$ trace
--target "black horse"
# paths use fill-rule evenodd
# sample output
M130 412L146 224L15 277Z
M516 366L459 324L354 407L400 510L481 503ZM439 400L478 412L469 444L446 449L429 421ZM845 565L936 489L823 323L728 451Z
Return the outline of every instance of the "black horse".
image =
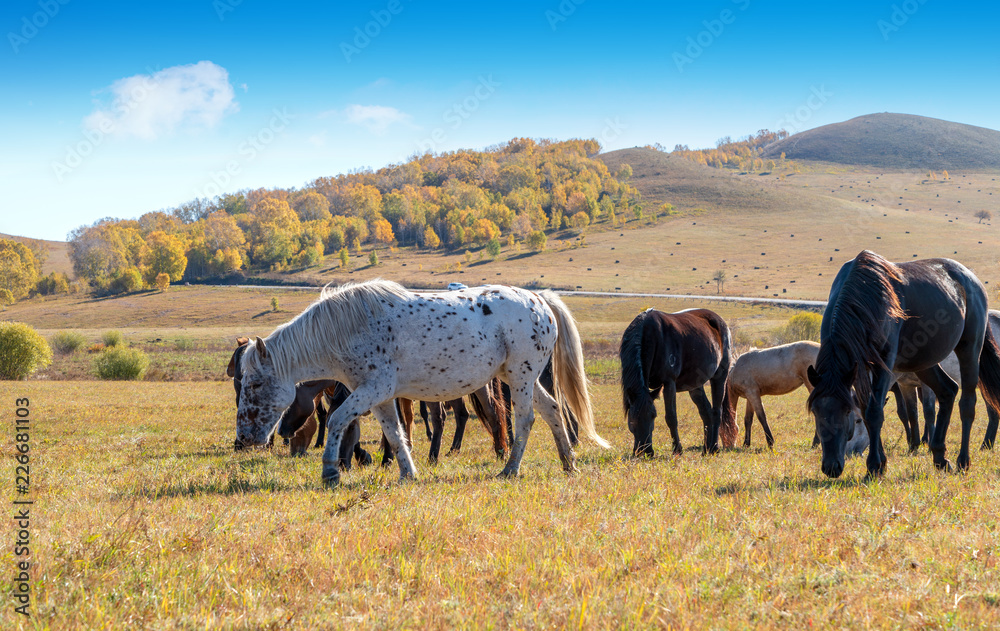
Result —
M920 416L918 408L918 402L923 411L924 423L922 442L929 444L933 435L936 399L932 391L921 383L915 375L903 374L894 387L897 398L897 409L910 438L911 450L915 449L913 435L920 435L919 428ZM981 446L982 451L993 449L1000 420L1000 414L992 406L987 405L987 414L988 422ZM957 357L951 355L939 365L944 369L953 380L961 379ZM1000 311L990 310L988 314L989 325L994 337L1000 340Z
M987 296L983 285L970 270L952 259L930 259L894 264L867 249L842 267L833 284L821 326L821 346L815 368L810 368L808 376L814 387L807 404L814 417L823 452L821 469L828 477L840 477L844 467L844 448L849 431L847 424L852 384L865 405L865 421L871 439L867 464L869 478L884 474L887 461L880 434L884 420L883 404L894 378L893 372L913 372L934 392L940 404L930 449L937 468L952 468L945 456L945 440L952 410L959 387L938 364L954 351L958 358L961 377L959 407L962 424L962 446L956 463L960 470L970 467L969 445L975 412L977 383L989 405L995 407L1000 399L1000 350L987 324Z
M713 311L702 309L693 309L671 314L649 309L636 317L625 330L620 344L622 402L629 429L634 435L633 454L653 457L652 434L656 412L654 401L662 387L666 421L670 430L675 454L682 453L677 427L676 392L689 392L702 418L705 438L703 453L716 453L719 449L720 431L723 444L732 448L738 432L734 411L729 404L727 382L732 356L730 332L724 320ZM712 401L708 399L703 386L711 384Z

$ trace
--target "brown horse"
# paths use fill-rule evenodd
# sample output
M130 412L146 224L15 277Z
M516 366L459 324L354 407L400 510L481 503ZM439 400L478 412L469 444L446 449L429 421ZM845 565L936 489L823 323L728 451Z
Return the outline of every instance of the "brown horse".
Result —
M486 386L477 390L468 396L477 416L492 437L494 451L501 460L505 455L508 447L508 422L509 410L502 393L502 386L499 379L494 379ZM470 416L464 398L443 402L421 402L420 411L428 428L428 436L431 441L429 459L432 463L438 461L446 411L449 407L455 414L456 429L449 455L460 452L466 424Z
M622 401L629 429L634 435L633 454L653 457L652 436L655 414L654 400L662 387L666 420L673 442L673 452L678 455L682 450L677 428L676 392L689 392L702 418L705 438L703 453L716 453L719 449L720 434L724 446L733 447L738 431L733 410L729 404L726 384L731 364L732 349L729 328L721 317L709 310L693 309L671 314L649 309L633 319L624 333L620 345ZM705 384L711 384L712 399L710 403L704 389Z

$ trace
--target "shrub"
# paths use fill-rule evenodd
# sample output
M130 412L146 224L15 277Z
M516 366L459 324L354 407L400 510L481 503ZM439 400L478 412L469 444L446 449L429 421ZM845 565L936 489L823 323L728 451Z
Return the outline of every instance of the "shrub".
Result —
M194 350L196 346L195 341L190 338L178 338L175 342L175 350L180 351L187 351Z
M15 300L12 292L5 288L0 288L0 306L3 306L13 304Z
M97 373L101 380L132 380L141 379L149 366L149 360L146 354L138 349L126 348L122 346L115 346L99 354L94 362Z
M780 343L788 343L805 340L819 341L822 318L820 314L805 312L794 315L791 317L786 325L779 333L778 337Z
M106 347L103 343L96 343L87 348L87 354L99 353L104 351Z
M108 288L108 292L112 294L120 294L134 292L143 288L143 281L141 273L135 267L122 272L119 276L112 280Z
M277 297L272 297L270 302L272 309L272 311L276 312L279 311L279 301Z
M0 380L24 380L38 368L50 365L52 357L52 351L45 339L32 328L26 324L15 322L0 322Z
M125 340L123 334L119 331L107 331L102 336L102 341L105 347L114 347L123 345Z
M156 286L161 292L166 291L170 284L170 278L169 274L161 272L155 277L154 281Z
M58 354L70 354L75 352L84 346L86 342L86 338L81 333L74 331L61 331L54 334L50 341L52 346Z

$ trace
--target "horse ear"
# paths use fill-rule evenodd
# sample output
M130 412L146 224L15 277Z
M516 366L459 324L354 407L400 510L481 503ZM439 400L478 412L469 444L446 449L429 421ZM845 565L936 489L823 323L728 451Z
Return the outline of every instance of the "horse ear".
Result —
M241 347L247 345L249 341L249 337L237 337L236 339L237 347Z
M268 358L268 356L264 341L258 336L255 340L255 344L260 358L263 360Z
M236 370L236 352L235 350L232 356L227 367L226 374L231 378L235 378Z
M819 386L820 382L820 376L816 370L811 364L807 369L807 377L810 383L814 388Z

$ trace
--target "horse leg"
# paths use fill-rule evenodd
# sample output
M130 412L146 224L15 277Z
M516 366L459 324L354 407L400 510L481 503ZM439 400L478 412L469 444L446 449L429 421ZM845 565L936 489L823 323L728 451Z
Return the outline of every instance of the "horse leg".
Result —
M945 457L946 448L945 440L955 399L959 389L957 383L939 366L935 366L917 374L921 381L933 391L939 403L938 413L930 448L935 466L940 469L952 470L952 465Z
M360 436L360 420L356 420L348 428L347 433L355 432L358 437L358 441L354 443L353 450L354 457L357 461L359 467L364 467L371 465L373 461L371 454L361 447Z
M998 424L1000 424L1000 416L995 409L987 404L988 425L982 442L981 449L985 450L989 450L993 449L998 428Z
M323 400L324 396L321 392L314 401L316 418L318 426L316 435L317 439L314 448L322 447L325 439L326 422L330 412L326 407Z
M663 384L662 396L664 403L664 418L670 432L673 445L673 454L678 455L683 453L678 431L678 422L676 408L676 382L671 379Z
M867 459L868 478L872 479L883 476L886 470L887 460L881 436L881 432L884 421L884 403L894 375L889 371L873 369L872 374L872 389L865 416L870 438L869 453Z
M352 458L360 442L360 423L356 420L347 426L341 439L341 445L339 451L339 458L340 466L343 471L350 471L352 464Z
M371 408L373 414L382 426L384 436L399 466L401 481L408 479L416 479L416 471L412 459L408 442L396 412L395 402L390 400L381 403Z
M348 425L356 421L363 413L391 396L391 388L375 384L364 384L348 396L342 405L337 408L329 417L327 424L327 439L322 458L322 481L329 486L336 486L340 479L340 449L343 436Z
M533 396L534 383L526 382L519 375L515 375L508 371L506 378L510 385L512 406L516 414L514 436L507 462L498 477L513 477L519 475L519 469L529 435L534 421Z
M449 454L460 452L468 419L470 415L463 399L459 398L450 402L455 415L456 428Z
M744 419L745 431L744 447L749 448L751 444L752 427L754 418L754 411L748 395ZM738 403L738 399L734 402L734 406Z
M438 402L428 402L427 406L433 429L429 454L429 462L433 464L437 463L439 455L441 441L443 435L444 421L446 414L444 403Z
M718 426L712 417L712 407L705 392L703 387L690 390L689 395L696 406L703 422L704 443L702 453L705 454L716 454L719 450Z
M563 467L566 472L578 471L575 464L575 455L572 449L569 438L560 408L556 401L537 381L533 393L534 407L538 410L551 429Z
M924 428L921 442L929 445L934 434L935 422L935 409L936 399L932 390L927 385L922 385L919 389L921 405L923 410Z
M432 440L432 433L431 426L429 422L429 413L426 402L420 400L419 408L419 412L421 416L425 429L426 435L428 441Z
M902 422L907 439L910 453L915 452L919 447L920 442L919 429L916 407L916 389L910 386L900 386L898 382L890 388L895 397L897 408L897 415Z
M971 457L970 448L972 427L975 419L980 366L979 361L982 347L977 347L974 343L963 341L954 349L960 363L961 393L958 404L962 428L962 436L960 453L956 460L956 465L960 471L968 470L971 465Z
M764 432L766 441L769 449L773 450L774 439L771 430L767 421L766 414L762 404L762 401L758 393L754 392L752 401L756 415L761 425Z

